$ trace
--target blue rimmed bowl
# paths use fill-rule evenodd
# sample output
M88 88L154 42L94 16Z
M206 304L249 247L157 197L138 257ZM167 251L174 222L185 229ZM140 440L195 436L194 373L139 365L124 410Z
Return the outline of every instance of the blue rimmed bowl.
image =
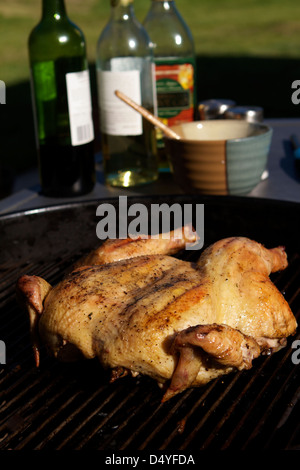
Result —
M250 123L246 121L232 120L210 120L206 121L196 121L171 127L182 137L178 140L166 137L165 141L166 149L175 181L180 185L185 192L221 195L245 195L255 188L260 181L263 173L266 168L272 137L272 128L262 123Z

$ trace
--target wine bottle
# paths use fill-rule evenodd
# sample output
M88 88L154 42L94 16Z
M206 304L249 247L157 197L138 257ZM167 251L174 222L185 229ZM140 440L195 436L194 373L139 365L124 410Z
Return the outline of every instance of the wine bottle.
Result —
M154 66L152 46L148 35L135 16L133 0L111 0L111 14L108 22L99 36L97 47L96 61L99 109L105 179L106 183L113 186L126 187L134 186L152 182L158 178L158 168L154 127L137 112L124 103L115 94L115 90L119 90L136 102L152 112L155 112L155 87Z
M93 189L95 182L94 137L90 81L86 51L85 39L82 32L68 17L63 0L42 0L42 16L40 21L34 28L30 34L28 43L34 114L37 142L39 169L42 193L47 196L54 197L69 197L88 193Z
M144 20L143 24L154 46L154 53L156 76L157 106L158 117L168 126L193 121L195 117L196 101L194 82L195 82L196 61L193 37L191 32L176 6L175 1L155 0L151 0L151 6ZM157 128L157 144L159 160L159 167L160 171L169 171L169 167L165 153L163 137L161 131Z

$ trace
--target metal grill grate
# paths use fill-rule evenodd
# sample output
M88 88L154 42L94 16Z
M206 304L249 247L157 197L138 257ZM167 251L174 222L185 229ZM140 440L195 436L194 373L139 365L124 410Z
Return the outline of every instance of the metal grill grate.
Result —
M73 364L61 364L42 353L40 370L35 368L30 342L27 318L16 304L14 288L17 277L23 273L40 275L55 284L78 255L76 246L67 250L67 255L40 260L7 267L3 263L0 286L1 338L7 346L8 363L0 368L0 450L18 449L54 450L67 449L140 450L197 451L207 449L300 449L299 406L299 367L292 362L292 343L299 338L299 334L288 340L288 346L272 356L256 358L252 370L235 373L213 381L202 388L189 390L162 404L162 393L155 383L147 377L130 378L126 377L109 384L109 373L103 371L96 360ZM284 272L276 274L273 279L279 289L283 292L299 322L300 308L300 260L298 247L289 245L289 267Z

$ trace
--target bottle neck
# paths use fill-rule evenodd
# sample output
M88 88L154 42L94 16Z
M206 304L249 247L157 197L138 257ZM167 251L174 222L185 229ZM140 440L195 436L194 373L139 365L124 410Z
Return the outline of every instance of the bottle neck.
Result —
M135 17L133 2L133 0L111 0L111 16L112 20L117 21L128 21L134 19Z
M63 19L65 19L67 16L64 0L43 0L42 5L42 19L52 20L56 20L57 21Z
M176 9L175 1L173 0L152 0L152 8L154 8L167 11Z

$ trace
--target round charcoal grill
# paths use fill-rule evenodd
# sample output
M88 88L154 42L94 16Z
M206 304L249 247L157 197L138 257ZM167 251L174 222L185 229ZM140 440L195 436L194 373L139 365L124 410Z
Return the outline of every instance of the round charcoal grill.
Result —
M297 355L298 330L294 337L288 339L287 347L271 356L262 356L255 360L251 370L234 373L213 381L201 388L188 390L165 403L161 403L162 393L155 382L147 377L123 377L110 384L110 374L102 369L97 360L68 364L62 364L42 353L40 369L35 367L29 334L28 319L17 303L15 297L15 284L18 277L24 273L42 276L52 284L58 282L76 259L99 244L96 235L96 210L100 201L89 201L6 215L0 218L1 249L0 262L1 275L0 286L0 338L6 346L6 364L0 365L0 450L78 450L90 449L111 451L132 450L145 450L195 452L203 450L300 449L299 399L300 395L299 372L300 347ZM289 268L271 278L284 294L299 322L300 308L300 241L298 234L289 229L300 217L300 206L296 204L247 198L233 198L175 196L171 198L138 198L147 205L154 203L205 204L205 246L225 236L241 235L256 239L267 246L286 245L289 261ZM199 252L183 253L183 257L198 258ZM118 205L117 199L106 201ZM137 199L131 198L130 203L136 203Z

